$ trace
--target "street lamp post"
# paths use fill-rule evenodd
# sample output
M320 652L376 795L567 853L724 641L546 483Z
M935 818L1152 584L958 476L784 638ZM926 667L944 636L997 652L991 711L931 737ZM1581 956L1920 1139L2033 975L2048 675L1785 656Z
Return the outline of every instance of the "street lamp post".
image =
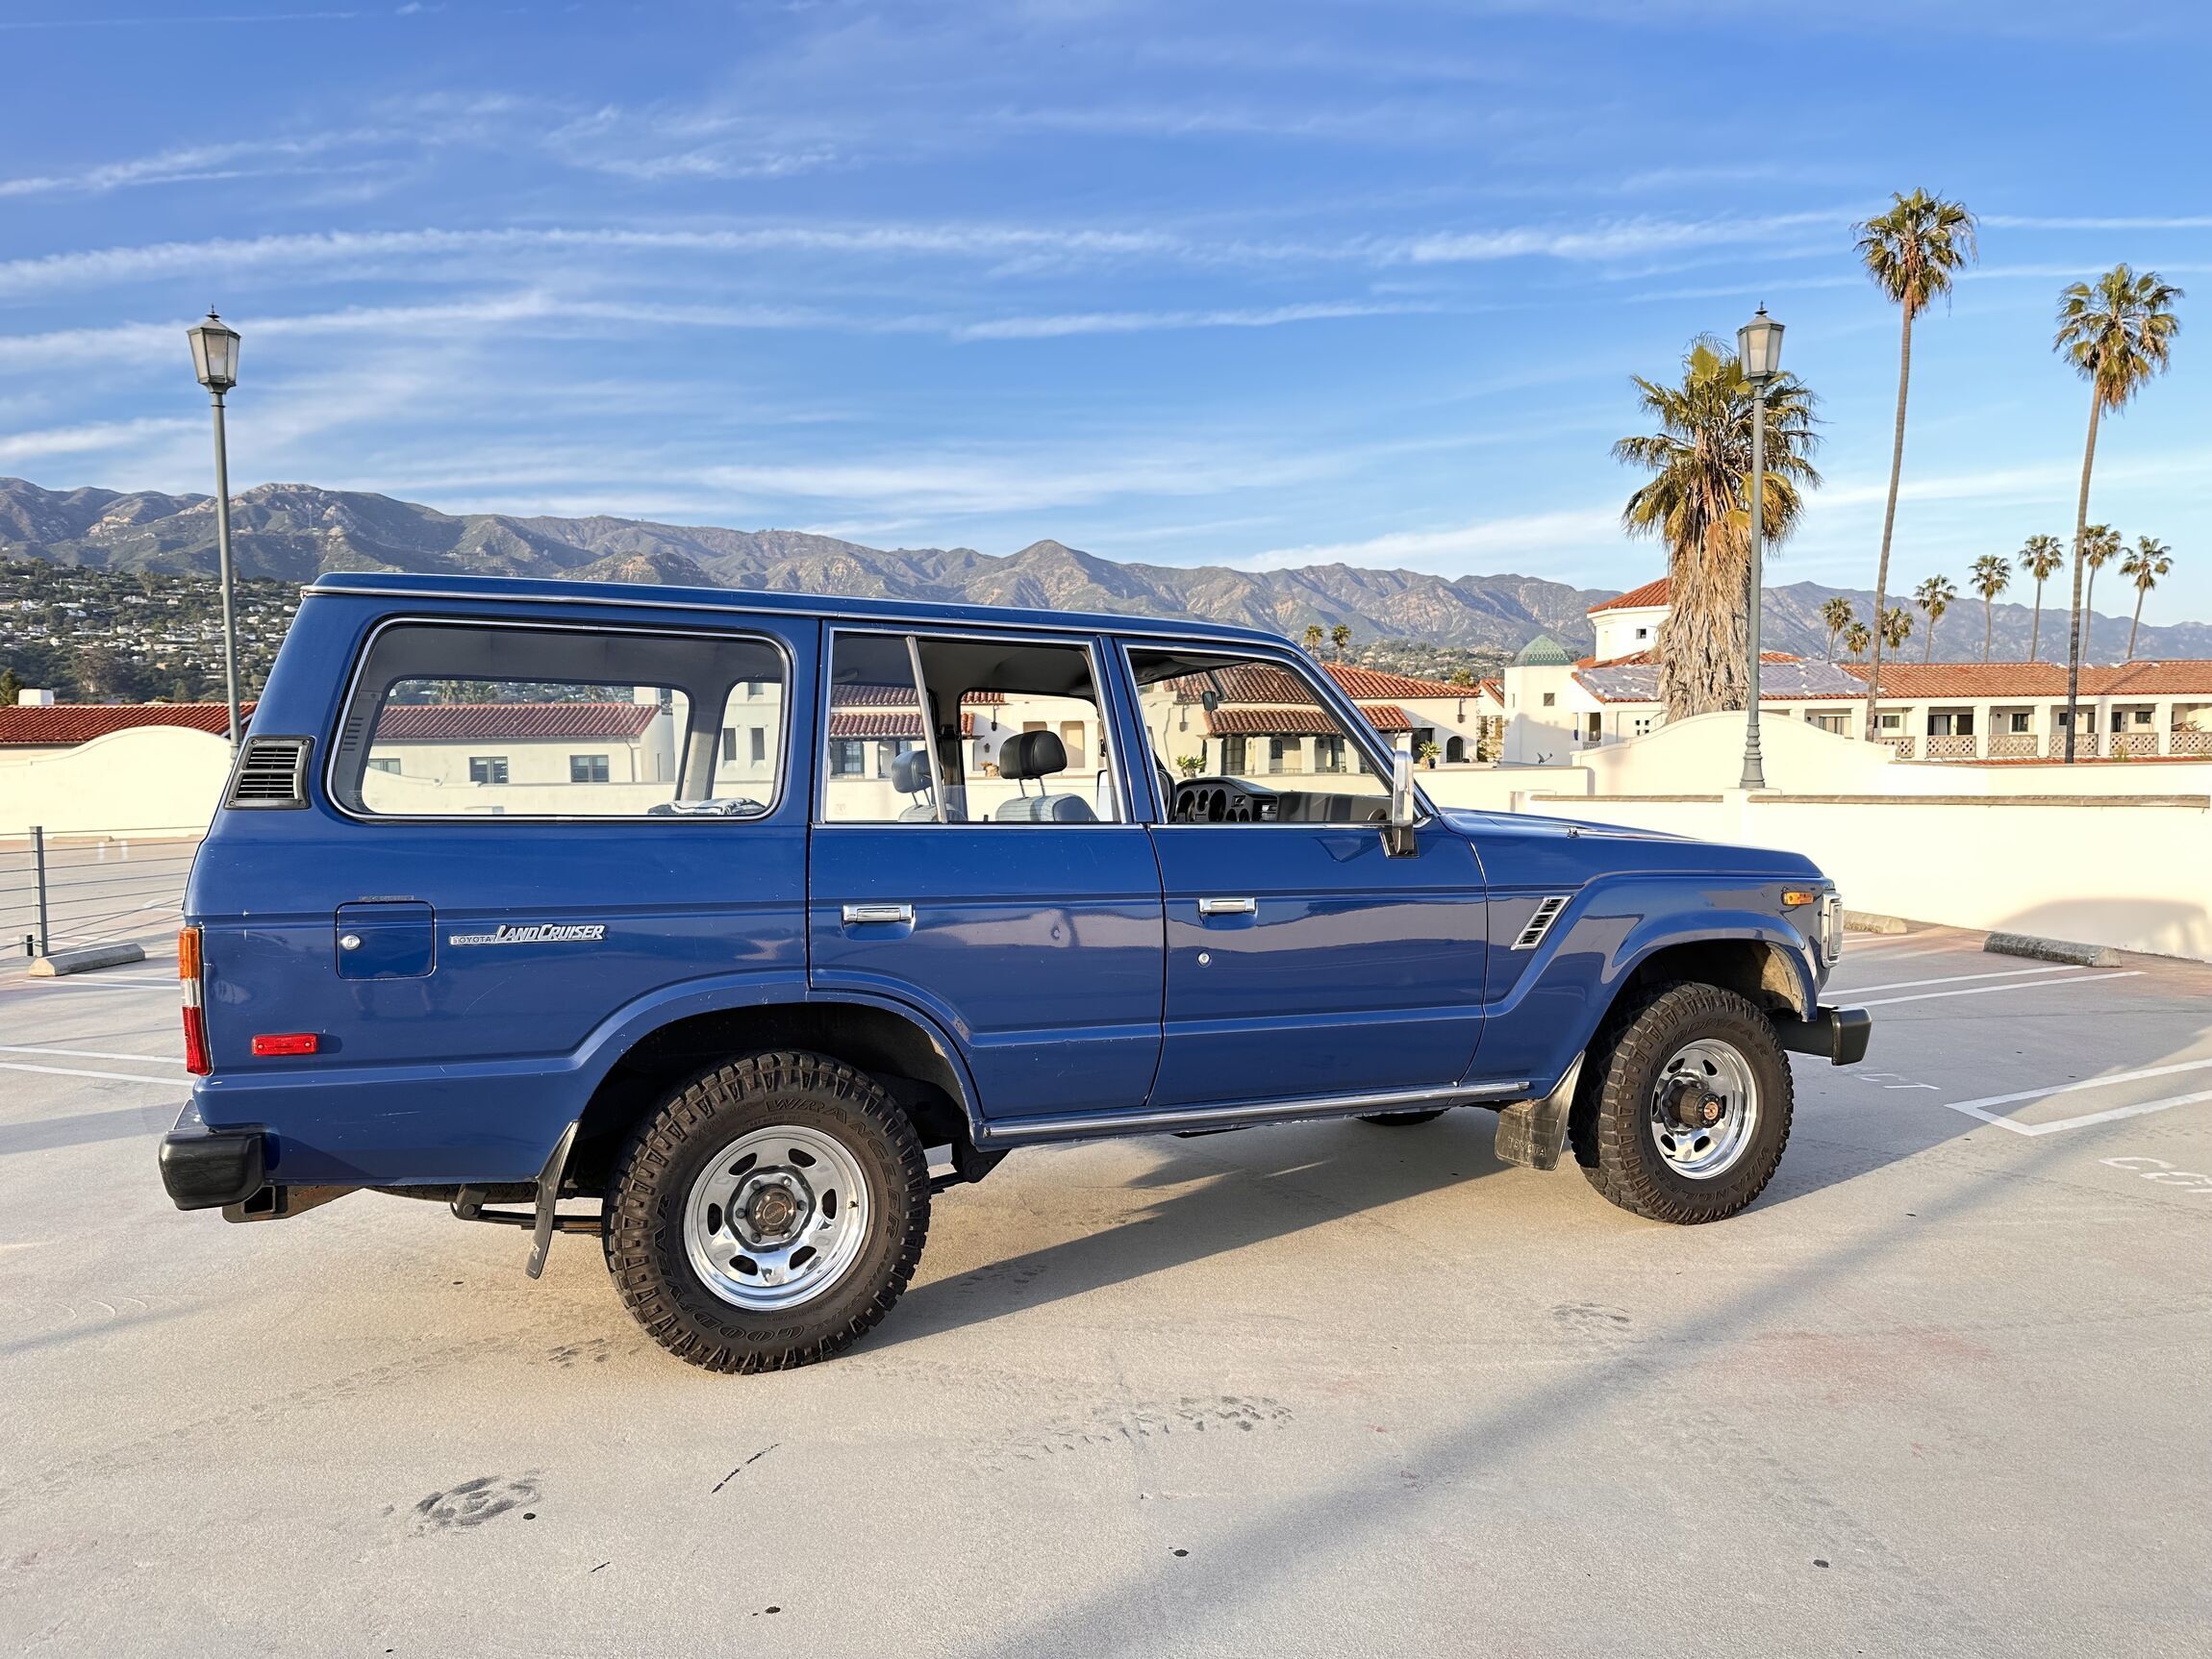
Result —
M1752 444L1749 498L1750 529L1747 595L1747 700L1745 756L1740 787L1746 791L1766 789L1760 740L1762 569L1764 531L1763 502L1766 399L1777 373L1784 326L1769 317L1762 304L1751 320L1739 329L1739 360L1752 394Z
M229 742L236 752L240 732L236 630L234 566L230 524L224 394L236 386L239 337L211 309L206 320L188 330L197 380L211 392L216 478L216 519L224 639L224 657Z

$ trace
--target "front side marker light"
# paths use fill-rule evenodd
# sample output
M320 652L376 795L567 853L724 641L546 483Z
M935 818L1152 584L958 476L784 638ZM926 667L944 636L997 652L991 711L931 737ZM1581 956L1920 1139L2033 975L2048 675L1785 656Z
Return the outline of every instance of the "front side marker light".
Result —
M1816 902L1820 895L1815 890L1784 890L1781 894L1781 901L1785 907L1795 908L1810 905Z

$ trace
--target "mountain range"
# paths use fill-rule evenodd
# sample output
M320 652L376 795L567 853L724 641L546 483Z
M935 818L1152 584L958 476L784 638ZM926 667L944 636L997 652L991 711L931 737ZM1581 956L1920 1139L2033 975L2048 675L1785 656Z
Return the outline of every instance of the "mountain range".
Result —
M1586 609L1616 592L1515 574L1456 577L1333 564L1265 571L1120 563L1043 539L1007 556L962 547L881 549L809 532L676 526L631 519L445 513L381 494L268 483L233 497L234 547L240 574L302 582L328 571L376 569L661 583L1193 617L1260 626L1296 638L1309 625L1350 627L1355 641L1405 640L1479 651L1512 651L1543 632L1581 653L1594 645ZM86 488L54 491L18 479L0 479L0 557L33 557L62 564L148 574L214 571L216 560L213 497ZM1770 647L1820 656L1827 644L1821 605L1840 591L1868 616L1872 593L1800 583L1767 590L1763 625ZM2212 625L2187 622L2142 628L2139 657L2212 657ZM1950 661L1981 655L1981 602L1963 598L1940 626L1939 649ZM2031 616L2027 605L1999 603L1992 615L1993 655L2016 660L2027 654ZM2127 617L2099 616L2092 629L2092 657L2116 660L2126 647ZM2064 654L2064 620L2045 611L2042 655ZM1917 660L1923 644L1918 630L1902 655Z

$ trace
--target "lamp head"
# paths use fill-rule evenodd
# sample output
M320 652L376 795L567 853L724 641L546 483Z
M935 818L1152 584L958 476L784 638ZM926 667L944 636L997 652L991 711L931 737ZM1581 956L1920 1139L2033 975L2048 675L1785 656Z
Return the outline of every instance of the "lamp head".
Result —
M197 380L212 392L220 395L236 386L239 335L221 321L212 308L206 319L188 330Z
M1745 376L1755 385L1763 385L1779 374L1779 363L1784 325L1771 318L1761 305L1752 319L1741 327L1738 334L1740 363Z

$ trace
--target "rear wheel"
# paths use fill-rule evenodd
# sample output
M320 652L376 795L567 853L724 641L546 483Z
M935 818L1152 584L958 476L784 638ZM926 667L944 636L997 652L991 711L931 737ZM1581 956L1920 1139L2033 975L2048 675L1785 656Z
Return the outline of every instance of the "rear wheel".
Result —
M1428 1122L1442 1117L1445 1109L1420 1110L1360 1115L1360 1120L1368 1123L1392 1127L1407 1127Z
M1569 1124L1576 1155L1590 1180L1609 1200L1641 1216L1669 1222L1697 1223L1724 1219L1750 1205L1772 1177L1788 1139L1794 1103L1793 1081L1786 1057L1765 1014L1738 993L1701 983L1678 982L1649 989L1611 1018L1591 1051Z
M605 1257L626 1305L655 1341L679 1358L713 1370L742 1372L790 1368L831 1356L872 1327L893 1305L911 1278L927 1232L929 1195L925 1158L909 1119L870 1078L834 1059L801 1051L752 1056L708 1072L670 1095L632 1137L606 1199Z

